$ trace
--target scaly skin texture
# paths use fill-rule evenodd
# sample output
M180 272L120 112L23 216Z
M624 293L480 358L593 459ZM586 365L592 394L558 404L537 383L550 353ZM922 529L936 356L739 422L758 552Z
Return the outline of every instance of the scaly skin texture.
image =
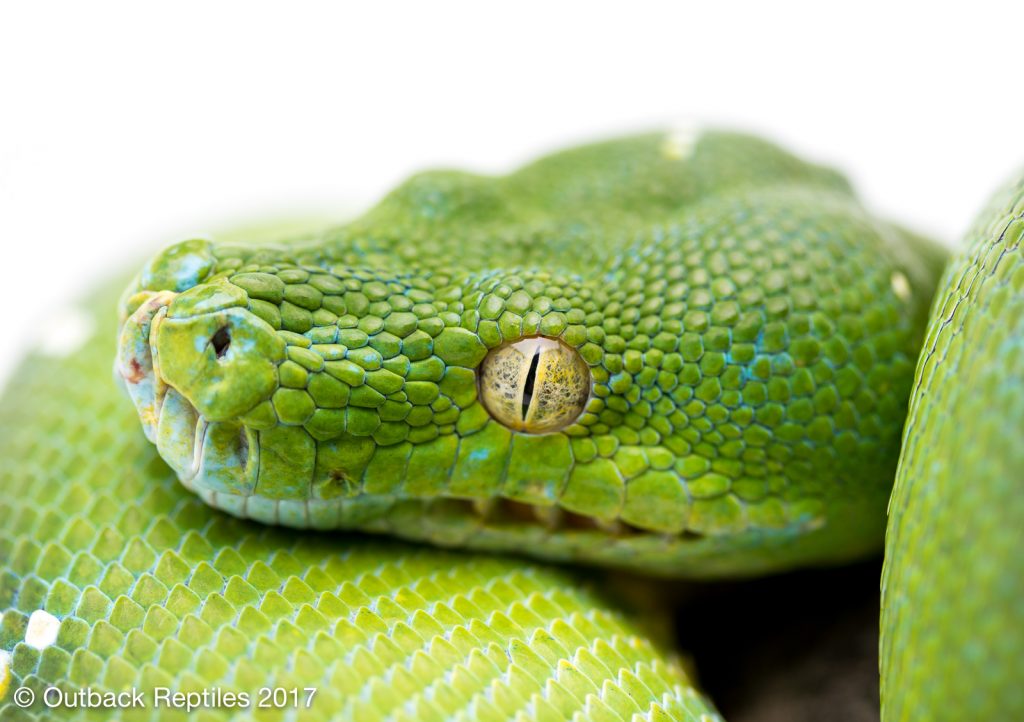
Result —
M644 628L600 598L586 578L514 560L467 555L337 535L303 534L236 519L208 507L183 487L139 431L132 406L115 387L110 372L116 294L110 289L81 310L96 329L70 357L59 359L33 354L15 375L0 405L0 658L0 720L184 720L185 712L153 706L156 686L179 692L210 690L256 694L261 686L299 689L299 713L289 699L284 709L208 708L193 712L189 720L619 720L718 721L712 707L696 692L678 660L653 643ZM145 709L93 712L44 706L40 697L50 684L72 692L88 687L99 693L136 687L145 694ZM36 702L26 710L13 703L14 691L24 684L36 692ZM47 644L39 609L55 617L56 639ZM318 688L310 707L305 709L305 687Z
M654 133L560 152L499 179L442 171L413 177L357 222L314 238L267 248L189 240L152 260L123 296L119 367L149 435L185 484L209 503L241 517L296 527L361 529L449 546L521 552L548 559L622 566L668 575L709 577L758 573L860 557L879 549L913 368L937 274L924 242L867 216L841 177L750 137L709 131L690 141ZM582 414L566 428L533 435L494 420L481 400L480 373L489 351L534 335L557 338L589 367L590 392Z
M1024 257L1020 240L1024 234L1024 180L1023 176L996 195L968 235L964 251L950 265L941 284L918 365L897 478L891 502L882 590L881 653L882 716L885 721L1024 720L1024 688L1020 675L1024 635L1024 562L1020 541L1024 515L1024 498L1020 486L1024 464L1024 386Z
M276 246L195 241L173 247L148 264L122 297L117 370L156 449L135 428L130 404L115 394L109 376L112 290L82 310L96 327L82 347L64 360L31 355L0 403L0 720L109 717L12 703L14 688L127 689L254 691L262 686L318 687L311 710L259 710L256 719L719 719L674 657L652 641L653 632L593 590L590 577L511 558L459 554L333 533L286 530L230 517L203 503L280 525L361 528L436 542L694 576L745 574L856 557L877 546L905 403L914 391L891 513L884 584L881 661L885 720L1024 718L1017 670L1024 626L1017 538L1024 511L1013 484L1024 465L1022 376L1024 180L999 195L971 233L968 250L945 275L914 381L909 374L942 255L924 240L866 217L840 178L750 138L710 132L690 146L654 135L554 155L501 180L447 173L419 175L350 227ZM535 334L556 338L586 362L593 389L576 423L544 436L509 430L486 412L477 381L490 351ZM182 719L182 714L150 706L124 719ZM249 719L253 712L212 708L196 719Z

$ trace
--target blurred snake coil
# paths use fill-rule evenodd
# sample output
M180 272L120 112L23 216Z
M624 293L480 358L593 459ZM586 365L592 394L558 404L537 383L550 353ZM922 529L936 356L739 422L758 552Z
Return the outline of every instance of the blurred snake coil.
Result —
M867 214L843 177L751 136L709 130L696 134L647 134L560 151L501 178L442 170L413 176L364 216L342 227L269 243L247 236L183 241L155 256L129 284L106 285L72 311L84 342L44 344L21 364L0 403L0 720L84 719L169 720L719 720L660 623L611 592L604 568L695 580L747 577L884 555L880 668L883 720L1024 719L1021 525L1024 415L1024 179L996 194L952 262L928 240ZM48 695L141 690L145 705L116 710L47 704ZM157 689L221 695L191 712L154 702ZM259 689L295 690L296 697L263 699ZM252 696L246 706L223 701L228 693Z

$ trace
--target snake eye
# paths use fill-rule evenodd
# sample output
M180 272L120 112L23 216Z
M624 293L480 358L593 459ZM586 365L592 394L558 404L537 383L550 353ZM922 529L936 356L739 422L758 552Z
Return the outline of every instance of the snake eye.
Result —
M514 430L537 434L556 432L575 422L583 411L590 393L591 381L587 364L576 351L558 340L544 337L531 337L498 347L489 352L482 362L480 381L480 398L490 415L504 425Z

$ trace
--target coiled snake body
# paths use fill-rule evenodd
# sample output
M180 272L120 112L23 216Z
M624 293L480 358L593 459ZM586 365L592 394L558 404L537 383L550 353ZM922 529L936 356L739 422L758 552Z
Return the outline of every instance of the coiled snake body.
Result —
M160 457L131 427L125 404L100 381L110 351L102 340L63 360L32 357L2 403L0 444L7 459L0 510L8 569L0 582L4 692L18 687L228 689L315 685L319 695L307 709L202 709L206 717L405 719L712 719L718 716L649 628L569 577L520 557L631 569L662 576L715 578L753 575L862 558L881 549L895 473L883 602L883 711L888 719L958 719L964 711L1010 720L1024 705L1007 668L1021 648L1015 635L970 634L954 617L967 612L1001 628L1020 621L1011 533L1024 514L1010 487L1021 460L1011 437L1024 427L1019 378L1023 269L1018 251L1020 185L998 197L972 233L970 250L939 279L943 255L926 241L866 214L842 177L749 136L707 131L694 138L650 134L559 152L500 179L442 171L413 177L362 218L339 229L274 245L195 240L174 245L149 262L121 296L116 371ZM506 556L462 555L330 532L358 530ZM101 339L112 338L108 293L92 304ZM176 712L151 706L131 713L145 720ZM5 705L0 716L56 712ZM50 644L38 644L45 623L57 631Z

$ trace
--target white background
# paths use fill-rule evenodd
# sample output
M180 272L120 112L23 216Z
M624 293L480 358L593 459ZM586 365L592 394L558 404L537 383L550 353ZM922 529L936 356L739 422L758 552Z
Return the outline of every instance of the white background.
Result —
M566 142L693 119L762 132L813 159L845 168L873 209L953 242L995 185L1024 161L1020 3L972 3L947 11L939 4L783 2L617 3L604 7L591 2L437 3L188 2L111 4L95 1L64 4L9 2L0 9L0 379L49 319L60 318L71 299L107 272L135 265L158 244L248 218L316 214L338 218L368 203L412 170L439 163L495 172Z

